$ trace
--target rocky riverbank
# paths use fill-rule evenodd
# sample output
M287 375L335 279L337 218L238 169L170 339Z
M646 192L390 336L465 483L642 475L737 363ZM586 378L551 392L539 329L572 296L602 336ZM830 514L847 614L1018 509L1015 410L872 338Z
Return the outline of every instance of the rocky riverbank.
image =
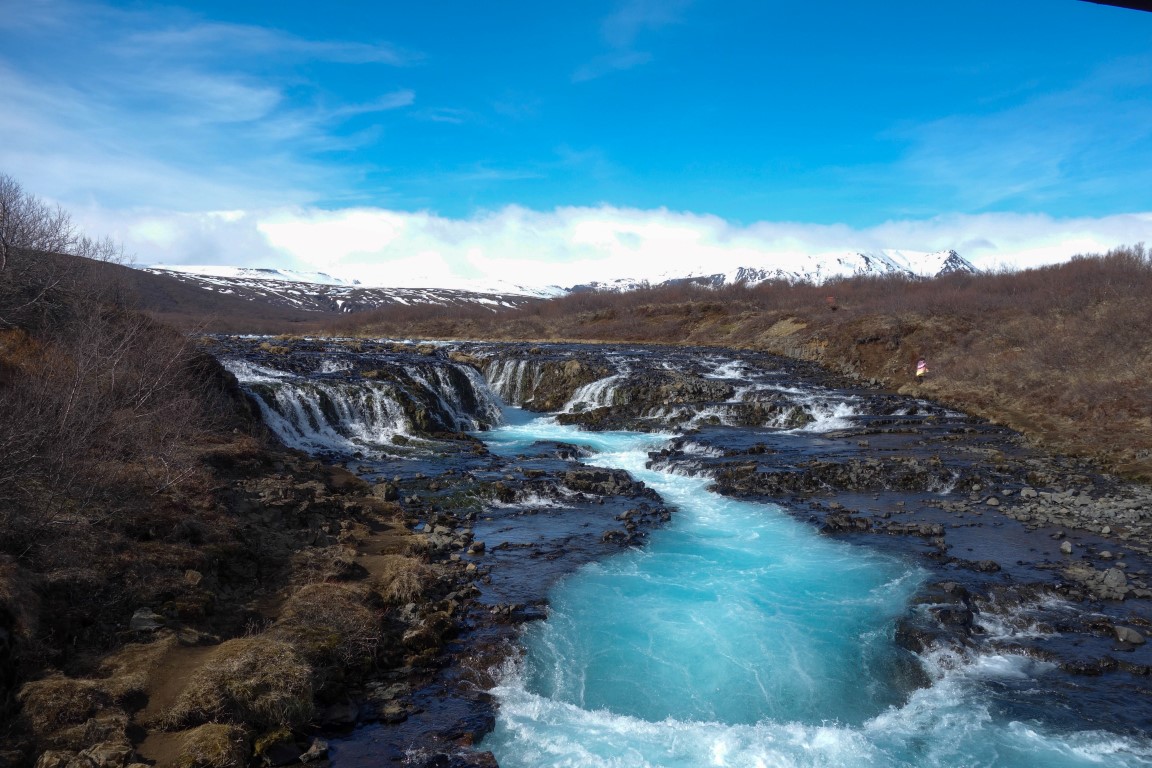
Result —
M774 502L828 534L915 558L936 573L898 628L897 641L915 653L1001 651L1025 654L1060 667L1075 715L1091 720L1092 701L1141 696L1152 659L1143 640L1151 629L1148 586L1148 488L1102 474L1091 462L1036 452L1019 434L922 399L868 389L800 363L764 355L697 350L564 345L461 345L442 351L479 368L504 398L536 412L560 409L557 420L588 428L680 432L649 464L710 477L716 491ZM586 551L569 560L575 541L635 543L635 523L660 523L670 512L661 508L619 510L611 517L625 522L618 534L598 527L591 538L565 520L588 524L588 509L558 515L551 506L576 490L600 502L634 492L626 478L569 467L581 454L580 446L542 443L510 464L476 451L449 481L432 481L433 489L404 496L414 525L429 525L442 544L452 529L436 531L443 520L429 515L466 477L473 487L463 495L481 500L467 533L484 541L481 566L467 534L449 548L478 566L478 603L489 613L517 620L542 617L548 584L579 562L601 555ZM1128 707L1124 726L1138 731L1144 707ZM483 690L492 680L473 668L463 676ZM509 651L502 636L493 652L480 654L487 664ZM526 530L541 538L532 546L523 539ZM492 637L481 627L470 638ZM537 581L540 588L524 592L524 584Z
M199 534L198 560L172 559L181 587L164 599L126 606L113 652L75 658L21 689L22 712L7 759L15 766L37 755L43 766L123 766L146 758L160 765L241 765L256 756L268 765L331 759L338 765L493 766L492 756L474 748L495 721L490 691L504 661L516 655L517 626L545 615L550 586L581 565L637 544L676 513L628 473L583 465L588 449L577 443L541 441L504 455L463 431L495 418L486 387L515 404L591 430L623 429L674 434L649 465L707 477L719 493L771 502L827 534L913 559L933 574L896 630L896 641L917 654L1005 651L1030 656L1059 668L1069 717L1094 722L1093 705L1134 732L1142 732L1143 696L1152 660L1145 638L1152 630L1148 557L1152 497L1147 488L1101 474L1089 462L1034 452L1018 434L923 399L864 388L811 366L767 355L692 349L558 345L416 345L321 341L285 343L220 339L211 346L243 376L265 419L339 468L296 452L257 445L216 451L210 509L228 525Z

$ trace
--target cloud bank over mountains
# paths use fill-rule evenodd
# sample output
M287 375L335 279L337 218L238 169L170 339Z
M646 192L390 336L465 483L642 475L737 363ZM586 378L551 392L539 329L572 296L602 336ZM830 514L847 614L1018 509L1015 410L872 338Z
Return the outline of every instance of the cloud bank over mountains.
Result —
M1021 268L1061 262L1079 253L1091 253L1141 241L1152 226L1152 213L1061 219L1039 214L990 213L887 222L871 227L764 221L741 225L710 214L611 207L566 207L544 212L511 206L462 218L375 208L325 209L298 207L192 213L121 211L92 208L76 211L78 221L88 230L118 238L139 263L240 265L318 271L368 284L419 287L475 287L502 282L523 285L570 285L624 277L654 280L694 272L722 272L741 267L765 267L838 252L875 252L883 250L934 251L954 249L980 269Z

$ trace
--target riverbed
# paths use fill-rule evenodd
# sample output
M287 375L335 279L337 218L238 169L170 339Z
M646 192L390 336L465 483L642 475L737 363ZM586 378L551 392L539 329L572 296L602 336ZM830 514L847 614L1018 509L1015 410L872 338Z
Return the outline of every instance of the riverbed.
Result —
M334 765L436 764L425 742L462 732L453 722L469 721L455 753L491 753L501 766L1055 766L1152 764L1147 644L1148 607L1144 489L1124 486L1079 463L1030 451L1014 433L923 400L874 391L779 358L720 350L562 345L429 345L315 340L274 356L240 341L224 357L287 443L349 466L371 480L393 484L419 530L462 530L485 547L431 549L434 556L474 565L474 590L452 658L401 723L365 725L333 745Z

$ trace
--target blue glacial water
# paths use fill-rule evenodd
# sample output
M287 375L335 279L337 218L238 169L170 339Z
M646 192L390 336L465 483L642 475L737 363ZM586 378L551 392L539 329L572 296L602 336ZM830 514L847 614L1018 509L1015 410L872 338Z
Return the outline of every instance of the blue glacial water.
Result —
M493 452L515 455L537 440L573 442L596 453L587 463L626 470L656 490L676 511L671 524L652 536L647 546L583 568L552 591L550 617L525 628L522 658L510 665L494 692L501 708L495 731L482 742L504 768L692 766L774 767L797 766L1152 766L1150 745L1103 731L1057 731L1038 719L1006 714L1005 690L1016 699L1034 697L1043 711L1045 664L1019 656L940 653L917 658L893 644L894 624L927 574L914 564L821 536L772 505L737 501L707 492L707 480L645 469L646 455L668 436L628 433L583 433L543 418L514 424L483 434Z

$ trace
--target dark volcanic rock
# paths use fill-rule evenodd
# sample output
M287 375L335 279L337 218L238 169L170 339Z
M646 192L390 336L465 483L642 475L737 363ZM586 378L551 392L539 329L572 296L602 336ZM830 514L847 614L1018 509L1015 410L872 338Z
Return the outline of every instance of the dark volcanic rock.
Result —
M576 491L606 496L655 496L643 483L634 480L626 471L597 468L581 468L565 472L562 478L564 486Z

